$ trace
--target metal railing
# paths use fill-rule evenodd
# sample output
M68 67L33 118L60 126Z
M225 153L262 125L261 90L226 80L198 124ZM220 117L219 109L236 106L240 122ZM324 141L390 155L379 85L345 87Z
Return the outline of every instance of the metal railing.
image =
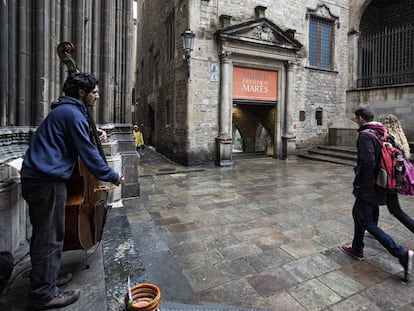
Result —
M358 72L357 87L368 87L381 86L395 84L414 83L414 24L409 24L391 28L386 28L381 32L370 34L362 34L359 39L358 46Z

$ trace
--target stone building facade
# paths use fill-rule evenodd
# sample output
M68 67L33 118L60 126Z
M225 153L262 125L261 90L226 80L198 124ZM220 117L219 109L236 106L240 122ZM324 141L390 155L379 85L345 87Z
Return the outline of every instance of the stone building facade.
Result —
M91 72L99 79L100 98L94 110L96 124L107 131L110 142L102 144L108 163L118 171L125 173L125 183L110 194L109 202L139 194L138 173L138 158L131 135L131 106L134 83L133 78L136 31L136 22L133 17L133 0L119 1L112 0L46 1L41 0L27 1L4 0L0 4L0 102L0 251L9 251L15 254L21 245L28 241L31 234L26 205L20 194L20 182L15 169L8 164L24 155L31 137L37 126L47 114L50 108L50 103L61 95L62 86L67 74L67 68L61 65L56 48L61 41L68 41L74 44L75 50L71 55L79 69L84 72Z
M286 1L173 0L142 0L138 28L137 81L137 121L144 124L144 134L148 142L165 155L183 164L190 165L214 161L220 165L231 165L236 138L243 152L262 152L264 144L267 153L282 159L318 144L345 140L329 138L330 128L356 129L350 119L356 106L361 103L371 103L378 113L393 112L404 120L413 98L410 83L414 82L413 78L388 84L381 83L375 86L358 85L359 81L373 81L380 75L368 60L373 59L374 52L367 56L361 56L360 37L369 32L376 33L387 27L393 27L399 19L399 12L406 17L404 23L410 23L411 9L406 10L410 1L365 0L337 1L300 0ZM189 68L182 57L184 53L180 36L187 29L193 30L195 37ZM382 14L381 22L374 21L377 28L373 29L373 18L378 14ZM399 57L408 58L410 52L400 52ZM412 40L408 39L401 45L412 45ZM364 67L368 67L368 76L364 77ZM390 95L399 102L390 101ZM412 129L406 123L409 134ZM261 89L257 85L267 86Z

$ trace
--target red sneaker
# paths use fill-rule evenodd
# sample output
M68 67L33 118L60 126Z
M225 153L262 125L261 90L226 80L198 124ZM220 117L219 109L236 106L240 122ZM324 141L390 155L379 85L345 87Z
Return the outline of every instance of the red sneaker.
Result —
M365 259L363 252L359 252L354 250L351 245L342 245L340 249L345 253L354 258L361 261Z
M404 254L400 259L400 264L403 266L404 270L404 280L407 281L408 279L409 274L411 273L412 267L412 262L414 254L414 251L407 249L406 249Z

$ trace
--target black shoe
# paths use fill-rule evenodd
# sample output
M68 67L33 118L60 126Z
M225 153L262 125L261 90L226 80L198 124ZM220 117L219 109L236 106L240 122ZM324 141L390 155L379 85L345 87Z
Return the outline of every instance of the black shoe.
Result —
M72 280L72 273L68 272L68 273L60 275L58 277L56 281L56 286L60 287L68 283Z
M58 293L51 299L47 302L41 305L35 305L33 306L35 310L44 310L48 309L61 308L69 305L77 301L80 295L80 290L78 289L71 289L73 290L58 291Z
M411 272L412 268L412 262L414 254L414 251L407 249L406 249L404 254L400 259L400 264L403 266L404 270L404 280L407 281L408 281L408 277Z

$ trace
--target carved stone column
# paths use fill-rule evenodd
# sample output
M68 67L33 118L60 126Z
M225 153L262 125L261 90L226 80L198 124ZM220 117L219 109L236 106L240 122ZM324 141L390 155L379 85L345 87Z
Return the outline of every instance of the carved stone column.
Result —
M216 164L220 166L228 166L232 165L232 142L231 131L232 127L231 123L232 113L231 115L232 104L230 100L230 52L222 50L220 54L220 62L221 68L220 72L221 76L220 81L220 92L219 115L219 134L216 138L216 145L217 151Z
M286 159L290 155L294 154L295 150L295 137L293 133L293 115L292 108L293 96L294 74L293 72L294 66L292 62L286 62L286 90L284 112L284 117L283 115L284 122L284 126L282 138L282 158Z

